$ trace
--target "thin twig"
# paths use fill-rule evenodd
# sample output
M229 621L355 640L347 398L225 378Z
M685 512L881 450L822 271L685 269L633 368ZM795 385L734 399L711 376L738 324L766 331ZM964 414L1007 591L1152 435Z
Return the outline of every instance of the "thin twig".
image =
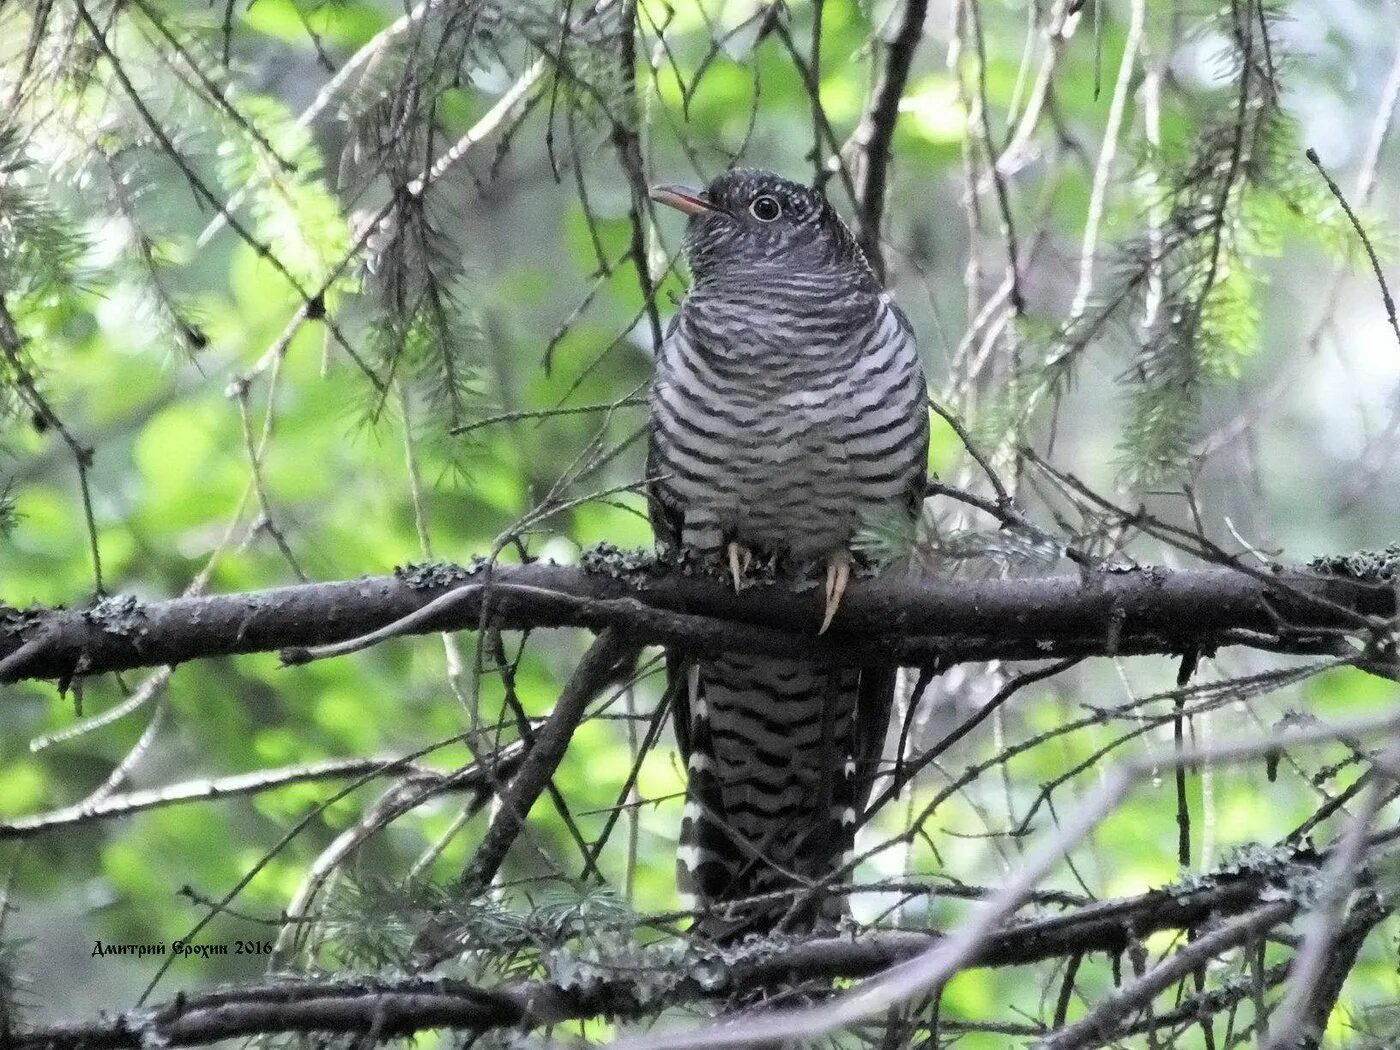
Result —
M94 452L92 448L78 441L41 392L33 375L24 360L22 339L2 294L0 294L0 348L14 373L14 379L35 415L58 433L70 452L76 468L93 569L95 594L100 598L105 592L97 526L94 513L89 478Z
M396 775L409 768L424 776L426 772L393 755L367 758L337 759L213 778L203 778L111 796L92 804L81 804L0 823L0 840L23 838L56 829L94 821L117 818L157 808L194 802L214 801L272 791L292 784L365 775L381 776Z
M1388 322L1400 343L1400 319L1397 315L1397 307L1385 278L1379 259L1368 235L1340 188L1323 166L1316 151L1310 147L1305 151L1305 155L1325 181L1330 191L1341 206L1367 253L1381 294Z
M569 740L583 716L587 704L634 650L614 628L602 632L579 663L556 703L548 722L535 735L534 742L511 782L507 793L479 848L460 880L467 894L478 892L492 881L524 824L527 813L552 777L563 756Z
M1274 901L1203 936L1101 1002L1082 1019L1039 1043L1038 1050L1087 1050L1115 1040L1117 1024L1128 1014L1150 1006L1156 996L1203 964L1234 948L1250 942L1291 917L1298 907L1295 901Z

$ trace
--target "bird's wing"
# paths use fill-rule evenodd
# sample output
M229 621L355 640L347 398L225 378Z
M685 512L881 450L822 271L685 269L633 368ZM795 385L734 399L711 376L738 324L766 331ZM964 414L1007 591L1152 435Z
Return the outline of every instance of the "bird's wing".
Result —
M657 463L656 442L653 420L651 427L644 479L650 521L656 540L663 549L674 552L679 550L682 539L684 520L684 508L676 499L674 493L661 476L661 469ZM662 381L662 361L677 330L680 316L678 312L669 322L657 362L654 383Z
M664 551L675 552L680 549L684 520L684 506L676 500L672 491L659 476L660 468L656 462L654 441L648 451L645 469L645 490L648 506L648 515L656 541Z
M857 812L863 811L878 773L890 720L899 669L891 667L862 668L857 710L854 755L856 766L855 796ZM929 443L928 411L921 405L919 412L922 423L909 451L908 483L906 491L907 511L910 521L916 520L921 511L927 487L927 466ZM915 336L907 316L891 299L888 303L896 318L902 335L914 350Z
M680 552L684 522L684 508L661 476L657 461L654 430L650 435L644 478L644 490L647 498L649 518L657 544L664 551L672 553ZM675 650L667 650L665 656L666 665L667 693L671 698L674 731L683 759L688 761L691 749L690 731L691 725L690 698L685 680L689 665ZM669 342L674 336L679 320L677 313L668 324L664 342ZM656 369L660 372L662 362L658 360ZM660 353L665 354L666 348L664 343Z
M925 388L921 393L921 404L917 410L921 424L912 448L907 496L910 521L917 519L921 511L927 488L927 468L930 437L928 416L926 383L922 379L922 370L920 370L920 382ZM916 339L911 323L899 305L891 300L888 304L898 322L902 335L908 342L917 359Z

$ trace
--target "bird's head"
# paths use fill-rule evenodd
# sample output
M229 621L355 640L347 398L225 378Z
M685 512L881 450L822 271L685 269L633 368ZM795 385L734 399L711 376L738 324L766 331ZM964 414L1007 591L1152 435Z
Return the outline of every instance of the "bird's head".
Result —
M851 232L821 192L760 169L734 169L719 175L703 190L671 185L652 188L651 199L690 215L684 244L696 285L728 280L745 281L776 269L814 274L831 273L857 280L875 280Z

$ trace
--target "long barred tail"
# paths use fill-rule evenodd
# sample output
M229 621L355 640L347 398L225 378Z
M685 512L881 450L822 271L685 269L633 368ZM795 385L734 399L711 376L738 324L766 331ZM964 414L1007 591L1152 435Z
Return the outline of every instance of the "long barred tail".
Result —
M714 660L690 664L680 685L688 702L688 786L678 854L678 885L708 914L697 927L702 935L721 940L776 928L801 929L840 917L844 904L842 897L802 892L834 872L851 848L857 809L864 806L858 716L862 672L853 668L827 668L808 662L729 654ZM745 898L770 895L767 901L744 903Z

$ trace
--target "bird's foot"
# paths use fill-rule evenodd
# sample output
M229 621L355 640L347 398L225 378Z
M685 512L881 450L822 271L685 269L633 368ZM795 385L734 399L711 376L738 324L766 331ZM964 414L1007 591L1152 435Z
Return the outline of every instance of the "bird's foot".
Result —
M744 588L743 578L752 563L753 555L750 550L736 542L730 542L727 546L727 552L728 564L736 593Z
M850 578L852 561L850 553L844 549L829 555L827 562L825 588L825 612L823 621L818 634L824 634L830 626L844 594Z

